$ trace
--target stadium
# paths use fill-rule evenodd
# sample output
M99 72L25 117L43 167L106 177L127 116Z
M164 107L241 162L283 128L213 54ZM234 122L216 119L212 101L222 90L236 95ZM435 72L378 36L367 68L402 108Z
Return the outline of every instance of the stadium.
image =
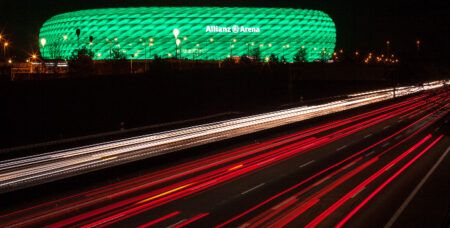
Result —
M199 60L220 60L230 57L257 54L264 60L272 54L291 62L295 54L303 48L308 62L320 59L329 59L334 51L336 40L336 31L334 22L326 13L315 10L272 8L205 7L140 7L138 8L117 8L84 10L57 15L46 21L40 30L39 39L41 55L45 59L67 59L79 48L85 48L92 51L95 60L108 60L117 58L118 53L128 59L134 59L138 60L151 59L156 55L165 58L177 58Z

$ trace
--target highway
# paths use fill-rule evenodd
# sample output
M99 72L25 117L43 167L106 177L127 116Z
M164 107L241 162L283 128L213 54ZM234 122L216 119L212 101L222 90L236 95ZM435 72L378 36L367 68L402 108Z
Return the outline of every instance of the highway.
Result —
M433 195L433 188L440 185L441 198L449 197L448 185L439 180L448 180L448 166L450 159L450 94L448 90L434 89L415 94L340 118L328 120L287 133L264 139L170 166L162 166L158 170L100 186L94 186L76 193L44 200L31 201L19 207L12 204L4 204L0 216L0 226L5 227L41 226L56 227L103 227L107 226L124 227L247 227L362 227L401 227L405 224L427 227L445 224L449 212L445 208L446 202L439 202L439 197L435 197L436 204L430 205L416 196ZM14 160L16 166L25 170L43 162L38 156L33 160ZM354 99L378 99L385 91L358 95ZM417 221L417 211L429 219ZM45 164L52 164L65 159L58 158ZM8 170L10 164L2 166L3 170ZM444 211L432 210L434 205Z
M346 99L318 105L301 107L267 113L207 124L126 139L64 150L51 152L43 154L18 158L4 161L0 165L0 192L6 192L61 179L105 168L114 166L189 148L257 132L285 125L350 109L391 99L394 95L398 97L435 89L443 86L443 82L435 81L422 86L412 86L398 87L394 93L391 89L380 90L348 95Z

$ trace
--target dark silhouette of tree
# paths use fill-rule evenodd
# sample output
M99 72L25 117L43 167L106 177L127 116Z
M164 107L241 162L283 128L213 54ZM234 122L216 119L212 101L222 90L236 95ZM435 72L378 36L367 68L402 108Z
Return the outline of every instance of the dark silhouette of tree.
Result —
M94 64L93 57L94 55L92 51L87 49L88 48L84 47L78 50L74 50L72 53L72 56L70 57L68 62L69 68L69 73L75 76L86 76L91 75L94 71Z
M113 74L124 74L129 72L129 64L126 58L126 54L118 48L116 48L111 50L111 61L108 63L111 64L111 68Z
M171 67L169 62L167 61L169 60L164 59L159 56L155 54L152 61L149 66L150 71L160 72L161 71L166 71L170 69Z
M280 61L282 62L280 63L286 64L287 62L287 60L285 56L282 56Z
M111 51L111 59L114 60L126 60L126 54L121 51L120 49L116 48Z
M239 60L239 64L244 65L248 65L252 63L252 59L248 56L246 55L242 55L244 56L241 56Z
M274 54L271 54L269 57L269 63L278 64L280 61L278 57Z
M307 61L307 53L305 48L300 48L296 53L294 56L294 63L303 63Z
M325 48L323 51L322 49L320 60L322 62L326 62L330 59L330 55L329 54L326 50Z
M253 49L252 48L250 55L248 56L251 56L256 62L260 62L261 60L261 54L260 49L261 48L257 47Z
M236 64L235 60L232 58L225 58L222 62L222 64L221 62L222 67L234 67Z

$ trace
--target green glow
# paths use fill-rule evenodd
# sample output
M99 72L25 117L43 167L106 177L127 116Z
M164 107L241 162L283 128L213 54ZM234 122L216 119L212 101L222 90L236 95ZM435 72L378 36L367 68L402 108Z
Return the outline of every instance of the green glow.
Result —
M303 45L306 49L308 61L323 59L324 52L328 59L334 51L336 39L336 31L334 23L328 15L320 11L312 10L269 8L195 7L143 7L139 8L122 8L85 10L57 15L46 21L40 31L39 40L46 39L45 46L39 45L44 58L49 59L60 57L66 60L77 47L85 47L92 50L97 60L108 60L110 56L110 50L118 49L129 58L134 54L133 59L151 59L154 54L164 57L175 56L178 50L182 58L195 59L223 59L230 55L239 56L246 54L253 48L259 48L263 60L272 53L280 57L285 56L288 61L292 61L294 55ZM177 49L176 40L173 32L175 28L179 30L179 45ZM79 42L75 31L79 28L81 32ZM89 43L90 35L94 38L93 43ZM234 25L238 30L233 30Z

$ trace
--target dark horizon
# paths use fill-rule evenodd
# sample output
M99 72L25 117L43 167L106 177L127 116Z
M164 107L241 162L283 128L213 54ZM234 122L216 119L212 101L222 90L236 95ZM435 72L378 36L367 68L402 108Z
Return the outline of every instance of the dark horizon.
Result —
M387 40L391 42L393 52L404 55L415 51L415 40L421 40L423 52L435 62L446 63L450 62L450 17L448 13L450 3L442 0L436 0L431 2L422 0L412 2L403 0L392 3L386 0L370 3L352 0L343 3L337 0L323 1L308 0L300 2L295 2L284 0L274 2L266 1L224 1L218 2L197 0L189 3L190 6L234 6L263 7L279 7L313 9L322 10L331 16L336 24L337 34L337 48L342 48L353 51L358 50L362 52L376 51L383 51ZM33 50L37 50L37 38L41 25L48 19L56 14L85 9L115 7L155 6L177 6L188 5L183 1L176 0L166 1L159 1L153 0L147 1L139 0L131 2L123 1L112 1L102 0L81 4L75 1L71 2L53 3L52 1L44 0L39 2L33 1L10 1L3 4L0 16L0 30L7 35L11 42L15 58L23 58Z

